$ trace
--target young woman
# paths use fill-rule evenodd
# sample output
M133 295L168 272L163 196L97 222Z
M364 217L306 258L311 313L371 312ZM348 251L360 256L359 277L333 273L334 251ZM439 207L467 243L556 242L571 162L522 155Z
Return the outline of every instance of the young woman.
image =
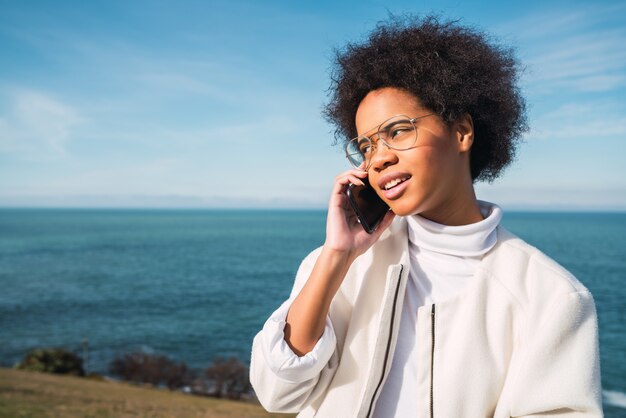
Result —
M299 417L547 417L602 417L596 313L592 296L582 284L560 265L500 226L502 210L493 203L477 200L472 184L479 180L493 181L514 156L515 146L526 127L524 102L516 85L519 66L510 50L490 43L486 35L469 28L432 18L395 20L379 25L364 44L352 44L338 54L331 99L324 114L337 126L337 135L345 138L347 155L355 167L336 176L329 204L325 244L306 257L298 270L291 296L273 313L253 341L250 380L265 409L278 412L299 412ZM376 231L370 235L359 225L344 193L349 184L362 185L364 177L391 208Z

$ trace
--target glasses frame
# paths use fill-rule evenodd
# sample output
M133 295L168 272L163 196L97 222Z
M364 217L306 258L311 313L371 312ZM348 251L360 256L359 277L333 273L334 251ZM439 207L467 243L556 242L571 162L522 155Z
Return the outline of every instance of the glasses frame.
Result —
M353 138L346 142L344 148L345 156L348 160L351 166L363 171L368 171L371 161L378 147L374 148L374 149L365 168L361 168L362 162L358 167L353 163L350 156L355 154L353 153L349 153L348 149L351 143L366 138L373 146L375 143L372 137L377 136L376 144L380 141L390 149L393 149L397 151L402 151L410 149L414 147L418 137L417 128L415 122L426 117L436 115L433 113L430 113L412 118L407 115L403 114L394 115L384 121L377 126L366 131L366 133L376 129L376 132L372 135L368 136L364 134ZM405 117L407 121L411 123L415 131L415 139L411 146L404 148L400 148L390 145L381 134L380 129L390 121L395 118L399 118L400 117ZM403 119L399 119L398 121L403 121Z

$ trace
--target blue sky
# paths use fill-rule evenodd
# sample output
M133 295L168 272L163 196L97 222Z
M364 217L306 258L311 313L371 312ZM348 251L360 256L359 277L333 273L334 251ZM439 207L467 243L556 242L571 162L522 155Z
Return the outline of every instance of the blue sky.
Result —
M438 13L495 34L501 42L513 46L527 69L520 82L528 103L530 128L516 160L494 184L477 184L477 197L514 209L626 210L626 2L527 1L523 2L399 1L294 2L286 1L180 1L25 2L0 0L0 206L145 207L325 207L334 175L348 167L340 147L333 145L332 129L319 113L325 101L333 49L364 38L377 22L391 13Z

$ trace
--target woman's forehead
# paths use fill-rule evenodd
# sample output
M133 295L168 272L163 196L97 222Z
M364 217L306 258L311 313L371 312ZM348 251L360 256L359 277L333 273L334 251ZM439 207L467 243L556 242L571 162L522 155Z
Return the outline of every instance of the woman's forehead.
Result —
M355 116L356 129L359 134L363 134L379 127L381 123L396 115L402 114L411 117L415 117L427 110L421 104L418 98L413 94L401 89L393 87L387 87L375 90L369 92L360 103Z

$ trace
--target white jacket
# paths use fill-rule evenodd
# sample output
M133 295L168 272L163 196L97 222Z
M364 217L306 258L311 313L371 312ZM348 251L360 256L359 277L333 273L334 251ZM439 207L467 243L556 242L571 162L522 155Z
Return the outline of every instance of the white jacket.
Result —
M597 321L592 295L574 276L538 250L499 226L497 243L483 258L470 284L456 297L419 308L416 334L420 343L418 365L418 389L415 395L415 416L451 418L550 416L567 417L602 417ZM298 417L349 418L370 418L391 365L409 270L408 241L406 219L398 218L371 248L354 262L331 304L329 316L336 339L336 348L323 370L316 376L282 378L269 366L267 349L261 332L254 338L249 377L261 404L270 412L300 412ZM321 249L317 249L304 259L298 271L288 304L296 297L309 276Z

